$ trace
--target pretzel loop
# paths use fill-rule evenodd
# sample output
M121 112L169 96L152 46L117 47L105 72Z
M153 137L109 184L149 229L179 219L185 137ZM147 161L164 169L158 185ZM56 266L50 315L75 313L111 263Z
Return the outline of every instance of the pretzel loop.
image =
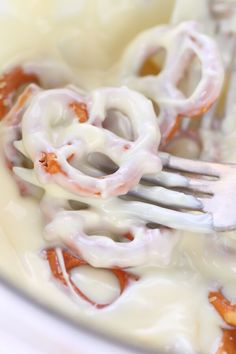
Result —
M100 197L125 194L130 188L138 183L143 174L161 171L161 162L156 153L160 139L160 135L153 109L149 101L137 93L125 88L110 88L97 90L85 97L69 89L61 89L46 91L38 94L25 113L22 121L23 143L27 154L34 163L37 178L43 183L55 183L69 191L78 195ZM95 177L83 172L81 166L86 164L88 155L94 152L98 152L110 157L118 167L117 171L102 177ZM109 114L110 110L117 111L128 119L132 128L134 140L129 140L120 137L108 129L104 129L102 125ZM87 107L88 121L84 121L84 112L81 113L81 109L75 109L75 105ZM78 112L83 115L83 121L77 118Z
M124 213L120 207L114 208L115 200L113 200L111 208L108 212L93 208L86 210L73 211L67 210L61 211L57 211L53 217L51 222L47 224L44 234L47 241L53 244L58 243L62 243L79 255L89 264L95 267L110 268L115 267L124 268L138 266L146 264L158 264L162 266L168 264L174 247L177 241L177 237L168 230L151 229L145 226L145 222L139 221ZM104 209L109 210L109 205L107 204Z
M156 103L160 109L159 122L162 135L164 140L175 127L177 117L189 116L192 117L206 112L218 96L223 82L223 69L218 51L213 40L197 31L195 22L185 22L175 27L167 26L156 27L146 31L138 36L130 45L127 49L122 60L119 80L131 88L141 92ZM186 97L178 88L178 84L192 61L194 54L199 59L201 66L201 77L199 83L190 97ZM149 75L144 77L140 77L139 73L142 66L149 57L161 49L165 49L166 53L166 60L162 71L157 75Z

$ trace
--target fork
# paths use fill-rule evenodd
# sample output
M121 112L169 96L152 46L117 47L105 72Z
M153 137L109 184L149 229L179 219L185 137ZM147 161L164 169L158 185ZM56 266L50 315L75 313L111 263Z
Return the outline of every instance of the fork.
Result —
M146 202L171 208L169 211L169 220L164 220L165 225L180 229L189 229L195 231L203 231L207 232L222 231L228 231L236 229L236 164L227 164L207 162L193 160L176 157L166 153L160 153L164 169L158 176L146 176L142 179L141 183L131 190L129 194L130 196L145 200ZM226 106L228 99L228 94L232 85L235 57L236 59L236 37L233 32L230 39L231 44L229 51L230 55L226 64L226 72L224 86L220 98L209 114L204 114L214 131L221 124L226 112ZM215 22L215 34L220 35L221 31L220 20L230 17L235 10L236 2L229 5L233 8L225 7L221 8L217 7L217 14L214 10L214 5L220 5L218 0L210 0L209 3L210 14Z
M200 232L212 233L216 231L228 231L236 229L236 164L227 164L187 159L174 156L165 152L158 152L164 168L160 174L144 175L139 184L132 188L127 195L111 198L107 201L91 200L90 204L113 217L113 210L115 207L117 213L123 213L127 216L134 217L152 224L154 228L165 226L176 229ZM99 168L90 168L91 172L98 174L115 172L106 166L100 164Z
M224 22L225 24L235 15L236 7L236 1L227 2L220 0L208 0L208 6L209 12L212 22L214 28L213 30L216 42L223 55L223 61L225 69L225 77L223 85L220 96L213 106L204 116L205 118L203 122L206 128L210 128L216 131L217 130L222 127L223 119L227 114L229 109L232 105L232 100L230 96L230 92L233 87L234 83L234 73L236 53L236 34L234 28L228 29L223 26Z
M174 156L167 153L160 153L164 169L159 175L146 176L142 179L141 183L131 190L129 194L138 198L142 198L145 202L161 206L160 209L166 208L168 218L164 221L166 226L193 231L209 232L220 231L227 231L236 229L236 164L228 164L216 163L186 159ZM160 214L164 210L159 210Z
M166 214L170 216L161 220L161 223L174 228L187 230L208 232L221 231L228 231L236 229L236 164L227 164L194 160L173 156L164 152L160 153L164 169L159 175L154 176L145 176L137 186L130 191L129 195L160 206L159 213L161 216L163 212L163 207L169 208ZM221 94L218 100L211 110L204 115L203 128L211 130L215 132L221 127L223 120L232 103L229 99L230 90L234 87L235 83L234 74L236 54L236 37L235 33L231 33L230 40L230 45L228 49L228 59L225 65L226 71L224 83ZM224 34L219 23L221 17L233 15L231 10L226 15L220 13L221 9L220 8L217 14L210 12L216 23L215 34L219 35ZM217 0L210 0L210 5L216 4ZM236 2L233 2L234 10L236 7Z
M99 198L91 198L88 200L83 197L78 197L78 200L88 204L105 214L110 218L114 218L114 209L119 214L123 214L124 216L141 220L147 223L154 223L156 228L162 225L176 229L211 233L215 231L228 231L236 229L236 164L227 164L186 159L174 156L164 152L158 152L162 161L163 167L162 173L143 176L139 184L132 188L128 194L120 197L112 197L107 200L102 200ZM15 167L14 172L22 179L32 184L42 187L35 175L33 170L20 167ZM100 166L99 170L96 168L91 168L98 176L104 172L112 173L113 171L105 166ZM74 195L68 195L68 199L77 200Z

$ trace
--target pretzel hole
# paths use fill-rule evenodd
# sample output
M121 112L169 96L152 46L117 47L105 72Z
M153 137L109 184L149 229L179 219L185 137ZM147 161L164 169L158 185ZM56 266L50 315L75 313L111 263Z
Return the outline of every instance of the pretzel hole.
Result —
M111 109L107 111L107 115L105 119L102 124L103 128L104 128L110 131L120 137L124 139L126 139L130 141L134 141L135 139L135 134L131 123L129 118L121 112L117 110Z
M165 151L173 155L185 158L195 159L199 159L202 150L202 146L201 141L197 139L190 135L188 137L187 133L182 135L177 133L176 137L175 137L165 146L164 151Z
M107 175L109 175L115 172L119 169L119 166L111 159L106 155L98 152L93 152L88 155L88 162L90 165L90 166L94 167L100 171L101 171L101 173L100 177Z
M95 303L104 304L112 303L115 299L119 297L120 293L120 288L119 283L117 278L111 271L103 269L98 269L91 267L88 265L83 265L75 268L70 272L73 283L90 299Z
M88 236L92 237L96 235L96 236L100 236L109 238L116 242L125 242L127 241L120 232L115 231L117 230L112 230L105 227L101 228L97 228L95 231L94 228L92 228L86 227L88 228L85 228L85 231Z
M163 227L163 225L156 223L150 222L146 224L146 227L150 229L161 229L159 228Z
M91 237L95 236L101 236L109 238L113 240L114 242L119 243L126 243L130 242L134 240L134 237L131 232L120 232L120 230L116 230L107 228L97 228L96 231L87 227L85 230L86 234Z
M142 65L139 70L138 75L142 77L147 76L157 76L162 70L165 64L166 58L166 52L165 48L159 48L156 53L155 53L148 57L146 59Z
M102 153L96 152L92 152L87 155L82 161L75 158L72 159L68 161L69 164L83 173L91 177L101 178L105 176L109 175L113 173L119 169L119 166L115 164L115 162L106 155Z
M153 99L149 98L151 100L153 107L155 113L157 117L158 117L160 113L160 109L158 104Z
M198 85L201 78L201 64L198 58L194 53L192 57L186 67L182 72L182 75L180 72L180 76L176 86L180 92L181 91L184 95L186 97L190 97L193 93Z
M89 208L89 205L85 203L79 201L73 200L69 200L68 202L71 209L74 210L85 210Z

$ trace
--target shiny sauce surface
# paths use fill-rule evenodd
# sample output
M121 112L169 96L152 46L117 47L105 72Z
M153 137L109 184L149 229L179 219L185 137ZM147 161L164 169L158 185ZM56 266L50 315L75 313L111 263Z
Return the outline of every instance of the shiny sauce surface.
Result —
M208 235L185 232L176 232L178 239L171 261L167 266L150 266L136 267L132 270L139 276L139 281L133 283L112 305L102 309L97 309L81 299L72 299L53 281L48 265L40 253L47 245L42 237L43 229L41 214L37 202L29 198L23 198L19 195L17 187L6 169L4 159L0 158L0 269L2 274L34 296L63 313L106 332L150 348L162 348L180 353L215 353L221 340L224 322L208 301L208 295L211 288L221 286L229 299L236 302L235 270L236 234ZM170 21L173 8L173 1L157 1L132 0L110 1L77 0L63 1L2 0L0 6L0 34L4 39L0 59L1 69L13 63L37 62L45 64L45 75L46 86L56 85L60 75L59 85L71 83L88 90L113 83L113 69L125 47L137 33L152 26ZM73 269L72 276L74 283L78 282L84 293L95 301L105 303L118 296L119 285L114 274L105 270L95 270L85 266ZM234 128L226 132L221 143L223 161L236 162L235 145L236 126L232 122L232 117L228 114L227 123ZM179 1L179 7L173 14L180 20L195 16L204 21L205 8L202 2L193 1L197 11L193 14L192 8L188 10L185 1ZM179 13L181 6L184 10L181 17ZM208 138L205 131L203 135Z

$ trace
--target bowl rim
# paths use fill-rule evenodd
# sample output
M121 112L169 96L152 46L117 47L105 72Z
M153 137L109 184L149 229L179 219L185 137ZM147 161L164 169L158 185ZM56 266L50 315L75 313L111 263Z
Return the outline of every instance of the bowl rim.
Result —
M94 337L99 340L115 346L125 350L130 350L130 354L136 353L139 354L164 354L164 352L159 350L158 348L155 350L139 346L126 340L123 341L114 335L110 334L107 334L103 331L92 327L86 324L79 321L75 320L68 315L61 313L52 307L51 307L44 302L39 301L36 297L32 296L24 290L19 287L12 282L1 274L0 277L0 284L27 304L31 305L35 308L54 319L70 327L76 331L80 331L84 334ZM169 354L171 353L168 351Z

